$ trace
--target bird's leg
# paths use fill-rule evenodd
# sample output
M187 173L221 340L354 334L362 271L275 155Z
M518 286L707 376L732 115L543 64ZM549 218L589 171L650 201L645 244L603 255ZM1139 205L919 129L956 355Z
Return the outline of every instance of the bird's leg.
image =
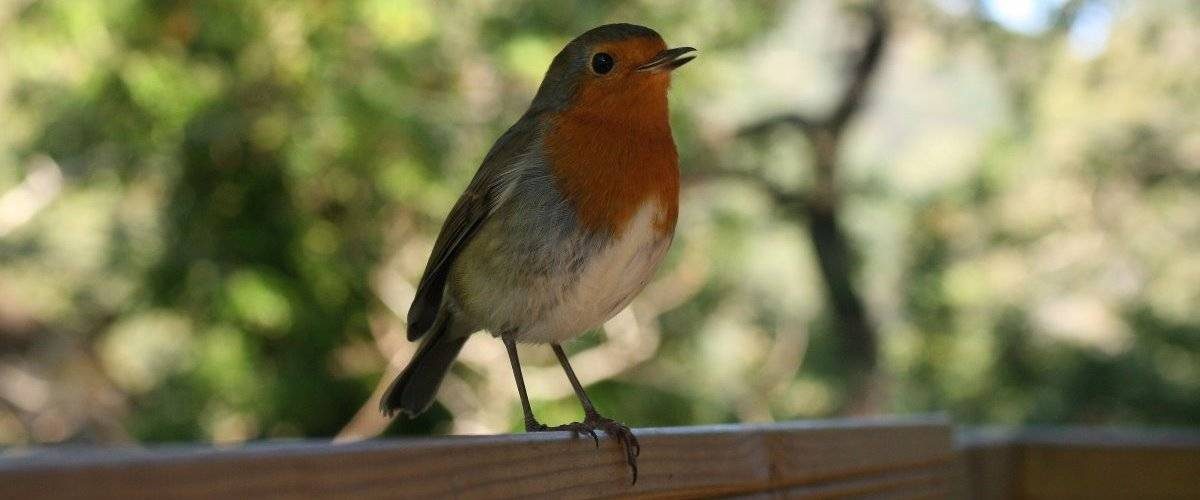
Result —
M538 422L534 416L529 401L521 369L515 341L507 336L501 336L507 349L521 401L524 414L524 420L526 432L560 431L570 431L576 434L587 434L591 436L598 446L599 441L595 431L581 423L577 422L551 427Z
M640 446L636 437L627 426L599 414L586 393L569 363L565 352L559 344L551 344L552 349L565 372L584 410L585 416L583 427L593 430L598 429L604 430L608 435L621 443L626 453L627 462L631 468L633 477L632 481L636 484L637 476L637 457L640 453Z
M515 341L509 336L501 336L507 350L510 362L521 401L524 414L524 420L526 432L543 431L550 429L536 420L533 414L525 386L521 369Z

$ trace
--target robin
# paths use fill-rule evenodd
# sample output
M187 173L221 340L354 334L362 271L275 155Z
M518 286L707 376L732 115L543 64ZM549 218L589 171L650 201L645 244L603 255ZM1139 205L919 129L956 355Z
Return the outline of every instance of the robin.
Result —
M429 408L449 367L473 332L486 330L503 341L512 366L527 431L565 430L590 435L598 444L597 429L621 442L636 483L639 444L627 426L599 414L573 372L561 344L603 324L626 306L646 286L672 241L677 218L679 188L677 154L669 122L667 95L672 71L696 57L693 47L667 48L658 32L633 24L612 24L595 28L570 41L554 58L527 112L494 143L470 184L450 212L437 239L407 317L408 340L423 339L414 357L382 397L381 410L390 417L397 412L413 417ZM539 423L532 413L516 349L517 342L550 344L586 414L583 421L552 427Z

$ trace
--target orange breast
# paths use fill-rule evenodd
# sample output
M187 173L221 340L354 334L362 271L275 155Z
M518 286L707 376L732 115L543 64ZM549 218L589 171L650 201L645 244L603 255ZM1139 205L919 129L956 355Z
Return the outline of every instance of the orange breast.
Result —
M552 118L545 140L545 146L559 189L576 211L579 222L590 230L620 235L636 212L646 201L656 198L662 208L655 222L655 229L666 235L674 231L678 213L679 176L677 155L667 114L665 81L662 89L636 89L623 95L588 95L587 91L577 97L576 104Z

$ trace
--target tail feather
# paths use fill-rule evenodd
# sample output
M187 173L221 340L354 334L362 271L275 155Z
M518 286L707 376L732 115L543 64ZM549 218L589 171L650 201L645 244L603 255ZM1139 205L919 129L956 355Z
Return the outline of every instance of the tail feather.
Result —
M469 336L449 334L450 319L446 319L434 325L434 330L426 337L405 369L398 376L381 398L380 409L389 418L398 412L411 418L423 413L431 405L446 374L467 340Z

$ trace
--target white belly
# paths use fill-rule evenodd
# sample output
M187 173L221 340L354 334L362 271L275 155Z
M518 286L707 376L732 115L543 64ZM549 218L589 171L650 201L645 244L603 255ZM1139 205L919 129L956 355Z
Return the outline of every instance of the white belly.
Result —
M524 342L563 342L599 326L622 310L649 282L670 245L672 235L662 233L654 226L665 214L657 200L645 203L627 224L624 233L596 252L582 267L577 276L562 276L573 281L573 285L566 288L555 306L524 331L517 333L517 340Z

